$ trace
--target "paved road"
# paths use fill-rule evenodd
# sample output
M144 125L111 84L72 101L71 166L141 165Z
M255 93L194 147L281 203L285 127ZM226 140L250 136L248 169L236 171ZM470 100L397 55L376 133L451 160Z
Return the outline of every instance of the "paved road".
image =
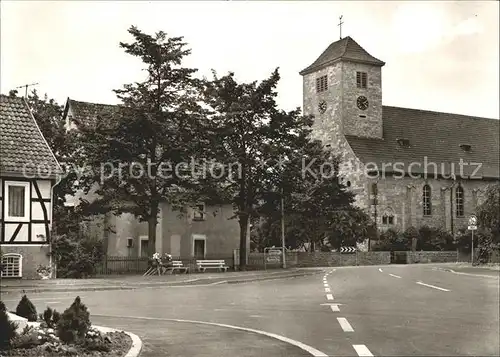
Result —
M150 287L136 290L83 292L79 295L89 308L94 323L126 329L139 335L145 340L144 356L161 356L169 352L178 357L205 356L311 356L307 349L317 356L454 356L461 355L490 356L499 355L499 279L493 276L454 274L432 265L394 265L381 267L357 267L325 268L325 274L287 279L238 284L227 284L181 287ZM75 294L47 292L29 296L40 310L48 305L61 310L69 305ZM296 347L269 337L221 326L192 323L185 320L193 320L242 327L275 334L306 344ZM10 294L5 298L8 308L14 309L19 297Z

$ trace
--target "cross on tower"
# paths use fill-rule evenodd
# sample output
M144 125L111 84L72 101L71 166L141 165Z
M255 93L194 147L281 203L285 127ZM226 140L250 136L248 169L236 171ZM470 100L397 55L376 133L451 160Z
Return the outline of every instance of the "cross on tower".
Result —
M343 22L342 21L343 16L342 14L339 18L339 24L338 24L340 31L340 39L342 39L342 26Z

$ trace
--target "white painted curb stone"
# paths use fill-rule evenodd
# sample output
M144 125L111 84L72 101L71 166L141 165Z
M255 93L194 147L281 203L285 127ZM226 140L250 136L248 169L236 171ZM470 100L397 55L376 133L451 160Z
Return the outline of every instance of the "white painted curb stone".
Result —
M107 327L92 325L92 327L98 330L103 333L120 332L122 332L126 334L130 337L132 341L132 345L130 349L125 355L124 357L137 357L139 356L142 349L142 342L140 338L136 335L130 332L115 329Z
M20 334L23 330L28 324L28 319L25 318L9 312L7 310L7 315L9 320L14 322L17 323L18 326L16 330Z

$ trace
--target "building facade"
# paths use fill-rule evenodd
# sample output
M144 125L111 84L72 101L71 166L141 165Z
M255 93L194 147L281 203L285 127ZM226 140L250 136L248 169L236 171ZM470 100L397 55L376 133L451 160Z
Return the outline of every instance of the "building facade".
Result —
M342 159L340 173L345 183L356 195L356 204L372 216L380 229L394 228L399 230L426 225L444 229L453 233L466 226L468 215L472 214L480 202L488 185L499 183L499 120L415 109L384 106L382 102L382 69L385 63L371 55L349 36L333 43L309 66L299 73L303 76L303 114L315 116L313 136Z
M57 184L61 169L49 146L42 134L34 118L28 105L23 98L0 95L0 248L3 254L2 261L4 269L1 277L12 278L38 278L36 271L39 266L47 267L51 265L50 250L50 234L52 222L52 188Z
M234 212L231 204L213 205L207 205L201 202L185 207L182 213L166 202L161 202L159 209L158 222L156 230L155 252L166 253L178 258L229 258L233 256L233 251L239 247L239 227L238 220L234 218ZM135 257L146 257L151 243L148 236L148 223L140 221L131 214L126 213L118 215L109 212L104 215L98 216L86 225L87 234L104 239L108 256ZM99 115L112 114L117 108L116 106L76 101L68 98L64 111L67 130L78 129L75 123L94 121ZM92 191L84 196L80 191L73 197L66 197L69 205L78 205L81 198L91 202L94 198ZM250 243L248 238L248 248Z

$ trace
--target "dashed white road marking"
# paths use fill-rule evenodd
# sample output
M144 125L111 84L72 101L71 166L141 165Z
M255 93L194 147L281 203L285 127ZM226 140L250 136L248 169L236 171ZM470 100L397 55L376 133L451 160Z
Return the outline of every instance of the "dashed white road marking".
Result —
M358 356L363 357L373 357L373 355L365 345L353 345L353 347L358 355Z
M45 303L50 304L58 304L62 302L58 301L48 301Z
M330 307L333 313L334 312L339 312L340 310L338 306L339 305L330 305Z
M379 270L378 268L379 272L383 272L383 271L380 267Z
M325 286L323 287L329 287L329 284L327 283L322 284Z
M344 332L354 332L354 330L347 320L346 318L341 317L337 318L337 319L340 325Z
M327 294L326 296L327 300L334 300L333 295L331 294Z
M396 275L392 274L388 274L391 276L397 278L401 278L403 277Z
M417 284L425 286L436 289L442 291L449 292L450 290L435 286L434 285L426 284L422 282L417 282Z
M326 287L324 289L326 290L324 291L328 293L331 292L330 288Z
M221 281L217 282L211 283L208 285L217 285L226 283L229 281Z

